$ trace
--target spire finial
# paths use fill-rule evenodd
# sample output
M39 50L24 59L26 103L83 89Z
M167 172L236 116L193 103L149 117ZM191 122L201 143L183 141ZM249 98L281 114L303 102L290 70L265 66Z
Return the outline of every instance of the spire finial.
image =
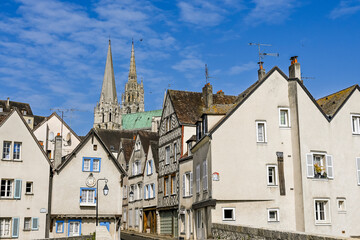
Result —
M128 81L136 81L137 83L136 65L135 62L134 43L133 39L132 38L132 42L131 57L130 62L129 77Z

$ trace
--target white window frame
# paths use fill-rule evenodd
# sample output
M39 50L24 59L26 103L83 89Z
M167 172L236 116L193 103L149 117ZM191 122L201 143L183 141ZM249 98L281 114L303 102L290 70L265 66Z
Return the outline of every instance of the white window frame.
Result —
M333 156L325 153L323 152L312 152L306 154L306 165L307 177L309 178L322 179L326 180L327 179L334 179L334 163ZM315 158L319 156L322 156L321 162L321 166L322 170L320 174L319 172L317 177L315 174L315 170L316 172L315 165ZM326 173L326 177L320 177L325 173Z
M5 160L9 160L11 159L11 155L12 149L11 151L12 142L10 141L3 141L2 155L2 159ZM6 146L4 145L7 144Z
M288 108L283 107L279 107L279 126L285 128L289 128L291 127L290 118L290 109ZM282 111L286 111L286 115L287 114L285 117L285 124L282 124L281 119L281 113Z
M25 185L25 194L29 195L33 194L33 182L29 181L27 181ZM28 186L26 185L30 184L30 191L26 191L28 190Z
M185 172L183 175L183 197L187 197L192 196L192 172Z
M356 160L357 174L357 183L360 187L360 157L357 157Z
M346 198L337 198L337 202L336 200L337 205L337 209L339 213L346 213ZM340 203L341 201L342 203L343 208L341 208Z
M173 145L174 149L174 162L178 161L177 160L177 144L175 141Z
M267 132L266 121L262 121L258 120L256 122L256 135L257 143L267 143ZM263 132L263 140L259 139L259 125L262 124L263 124L264 127Z
M134 223L133 222L133 209L129 209L128 214L129 212L128 216L129 214L129 223L128 223L130 228L131 227L132 227Z
M13 160L20 161L21 161L22 143L20 142L14 142L13 147ZM18 153L15 153L15 151L17 148L16 149L15 145L18 145L18 149Z
M69 231L68 236L79 236L80 234L81 222L79 221L71 221L68 223L69 227ZM75 225L77 225L77 230L79 230L75 232ZM70 226L73 225L73 227Z
M223 208L222 209L222 221L235 221L236 219L235 208L231 207L225 207ZM232 210L233 214L232 213L233 217L231 219L229 218L225 218L225 210Z
M16 182L12 179L1 179L0 182L0 188L2 184L2 181L6 181L5 184L5 196L1 196L0 194L0 198L14 198L15 191L14 187L15 189L15 185L14 183ZM9 191L10 191L10 195L8 196L6 196ZM8 187L10 184L10 189L8 192Z
M87 188L82 188L81 191L81 197L80 206L95 206L96 204L96 190L94 187L93 189ZM93 192L93 200L91 201L90 202L89 195L90 197L90 192ZM83 193L85 190L85 198L83 194Z
M165 149L165 165L170 164L170 146L166 146Z
M99 172L100 170L100 159L93 159L93 172ZM95 169L94 165L95 167L95 165L98 167ZM96 162L97 164L94 163Z
M139 215L140 213L139 208L135 208L135 227L139 226L139 220L140 216Z
M355 135L360 135L360 114L351 114L351 124L352 134ZM355 123L354 121L355 119Z
M126 199L127 197L127 187L129 186L125 185L123 187L123 199Z
M179 214L180 222L179 220L180 224L179 224L180 226L180 232L181 234L185 234L186 232L186 218L185 213L181 213Z
M278 172L277 165L275 164L268 164L267 166L266 164L267 176L267 184L268 186L272 186L277 187L278 185ZM271 183L269 180L269 169L272 168L274 169L274 173L273 180L275 182Z
M168 179L172 176L165 176L164 179L164 196L169 196L169 181L172 181Z
M202 181L203 179L202 187L203 185L203 191L207 191L208 189L208 173L207 162L206 158L203 162L203 176Z
M31 221L32 223L31 219L32 221L31 217L24 217L24 226L23 230L26 231L30 231L31 229Z
M317 198L315 199L314 200L314 213L315 225L329 225L331 224L330 207L330 199L324 198ZM324 202L324 219L322 220L316 219L318 215L316 214L320 213L318 211L320 206L321 205L317 204L319 202Z
M151 159L147 161L147 175L151 175L153 172L153 160Z
M170 188L171 186L171 195L177 194L176 193L176 175L172 175L170 176L171 178L171 183Z
M0 218L0 222L1 228L3 232L0 232L0 238L11 237L12 229L12 223L11 218ZM9 234L5 235L5 227L7 228L6 230L8 233Z
M280 220L279 209L277 208L270 208L272 209L267 209L268 218L268 222L280 222ZM276 218L274 219L271 218L270 215L271 212L276 212Z
M196 167L196 193L199 194L200 192L200 165L199 163Z
M90 171L91 167L91 159L89 158L84 158L83 163L83 171ZM88 167L86 167L85 162L88 162Z

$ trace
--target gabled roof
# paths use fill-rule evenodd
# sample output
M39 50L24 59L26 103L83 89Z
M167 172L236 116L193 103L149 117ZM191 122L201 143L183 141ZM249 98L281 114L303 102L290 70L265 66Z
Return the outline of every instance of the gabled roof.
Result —
M157 132L141 131L138 132L140 138L141 144L143 147L145 153L148 153L149 145L150 145L150 141L157 141L159 140L159 136Z
M119 151L119 154L122 150L124 153L124 155L126 164L128 164L131 157L132 152L135 144L135 140L131 139L121 139L122 145L122 146Z
M7 100L0 100L0 107L3 107L3 112L6 113L6 112L9 113L15 108L16 108L20 111L24 110L28 113L25 115L29 115L32 116L33 114L30 105L27 103L17 102L13 101L9 101L9 107L7 107Z
M47 118L43 116L34 115L33 118L34 116L34 128L35 128L40 124Z
M355 90L355 89L359 89L359 86L357 84L352 86L332 94L319 99L316 101L322 109L326 115L331 117L332 118L333 118L350 96Z
M63 121L64 126L69 129L70 132L80 141L81 141L80 137L78 136L66 122L62 120L60 116L55 112L53 112L49 117L33 116L36 117L37 117L38 121L39 120L42 118L43 119L40 123L35 126L37 127L34 127L33 131L35 131L46 122L52 118L53 117L57 117L59 121ZM35 119L34 117L34 121L35 123Z
M127 130L132 130L139 129L137 130L144 129L151 129L152 121L152 117L161 117L162 111L162 109L158 110L148 111L143 112L127 114L122 115L122 129Z
M158 141L150 141L150 144L153 156L154 163L157 173L159 169L159 162L158 145Z
M93 128L94 129L91 129L84 139L80 143L65 159L58 167L56 170L59 172L74 158L72 157L76 157L77 152L79 152L82 148L89 140L90 138L95 137L97 138L100 143L107 153L110 158L113 162L119 171L126 175L126 172L119 163L101 138L97 131ZM120 139L117 141L120 142Z
M205 108L205 104L202 98L202 92L195 92L172 90L167 90L176 114L179 120L183 124L190 124L194 125L204 112ZM218 93L213 95L213 105L225 105L234 104L237 98L236 96L225 95Z
M95 128L97 129L94 129L107 147L108 149L112 149L112 148L117 151L120 149L120 143L121 139L135 139L137 132L138 131L121 130L117 130L101 129Z

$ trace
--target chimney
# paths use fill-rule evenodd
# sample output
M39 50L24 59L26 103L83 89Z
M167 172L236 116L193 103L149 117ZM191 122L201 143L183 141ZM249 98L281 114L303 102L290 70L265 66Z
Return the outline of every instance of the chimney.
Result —
M61 163L62 161L62 135L61 137L59 132L55 138L55 142L54 157L54 165L56 169Z
M210 107L213 103L213 94L212 85L209 83L208 83L203 87L202 92L202 97L205 104L206 108Z
M263 67L263 62L258 62L259 66L258 75L258 79L259 81L263 79L266 73L264 68Z
M6 108L9 108L10 106L10 98L8 96L6 104Z
M224 96L224 92L221 90L220 90L216 93L220 96Z
M291 62L291 65L289 67L289 78L299 78L297 79L301 80L301 76L300 63L298 63L297 58L299 56L294 56L290 58Z

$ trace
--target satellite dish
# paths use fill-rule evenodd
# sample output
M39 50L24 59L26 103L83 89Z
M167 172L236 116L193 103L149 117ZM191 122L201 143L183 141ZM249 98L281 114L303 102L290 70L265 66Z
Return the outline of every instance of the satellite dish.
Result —
M66 136L66 140L68 143L71 139L71 133L69 132Z
M54 134L55 133L51 132L49 134L49 140L52 141L54 140Z

